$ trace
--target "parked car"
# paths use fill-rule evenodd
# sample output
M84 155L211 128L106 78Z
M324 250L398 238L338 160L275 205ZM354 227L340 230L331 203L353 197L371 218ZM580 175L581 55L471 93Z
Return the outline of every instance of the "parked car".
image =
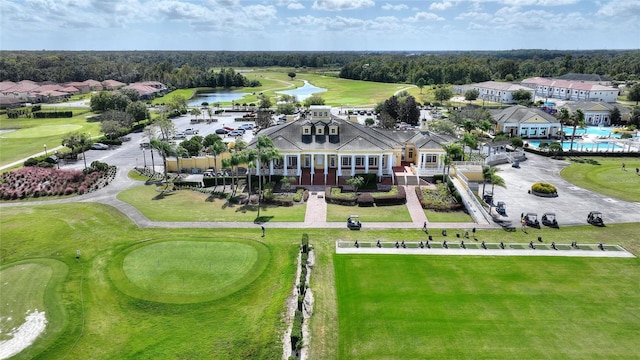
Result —
M230 132L228 130L224 128L219 128L221 129L216 129L215 132L216 134L220 134L225 135Z
M195 135L199 133L199 130L192 128L188 128L183 132L187 135Z
M231 131L236 130L232 127L227 126L223 127L223 128L229 131Z
M252 124L243 124L237 129L248 130L252 130L254 127L254 125Z
M105 150L109 149L109 146L105 144L101 143L94 143L93 145L92 143L91 149L96 150Z
M230 136L234 137L243 136L244 134L244 132L239 130L234 130L227 134Z
M176 133L173 137L173 139L186 139L186 137L187 137L185 133L179 132L180 133Z

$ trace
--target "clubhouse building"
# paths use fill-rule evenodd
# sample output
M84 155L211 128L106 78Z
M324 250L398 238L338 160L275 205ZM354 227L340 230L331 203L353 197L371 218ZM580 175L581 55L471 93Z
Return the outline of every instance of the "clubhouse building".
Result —
M252 171L257 175L263 175L265 170L270 175L295 177L299 185L344 185L349 178L364 174L375 174L380 183L395 184L399 182L397 177L418 176L432 176L443 172L444 168L443 156L445 153L442 146L454 140L444 136L421 132L417 130L386 130L369 127L331 114L331 106L311 106L307 116L262 130L259 135L269 137L280 152L282 159L272 161L266 166L257 165ZM249 148L255 148L257 144L257 136L249 144Z
M616 102L619 90L609 86L604 86L597 82L568 80L536 77L522 80L521 84L534 90L536 96L546 98L575 101L594 101L612 103Z
M520 105L516 105L502 110L494 114L493 117L496 122L496 132L503 132L511 136L518 136L522 138L537 139L544 139L555 138L560 135L558 133L561 129L561 123L553 116L537 108L530 108Z

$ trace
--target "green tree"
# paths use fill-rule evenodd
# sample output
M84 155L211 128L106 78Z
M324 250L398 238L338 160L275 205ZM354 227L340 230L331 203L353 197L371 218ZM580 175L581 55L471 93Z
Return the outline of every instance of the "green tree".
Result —
M296 73L294 72L289 72L288 75L290 79L291 80L292 80L296 77Z
M177 115L182 113L187 111L187 100L184 96L176 94L174 94L174 95L170 97L167 103L168 111L174 115Z
M276 109L277 113L285 115L293 115L295 112L295 105L292 103L278 103Z
M635 101L637 107L640 100L640 83L637 83L632 86L627 95L627 100L630 101Z
M271 138L264 136L258 136L254 149L246 154L246 160L258 163L255 168L260 169L260 176L258 177L259 183L258 212L256 220L260 220L260 203L262 196L262 186L264 174L264 170L272 160L280 159L282 157L279 151L275 146Z
M354 192L357 193L358 189L364 185L364 177L360 176L355 176L351 178L346 180L346 183L354 188Z
M464 95L465 96L465 100L469 102L476 100L479 96L479 91L476 89L470 89L466 91Z
M304 100L304 106L308 108L309 107L313 105L325 105L325 101L321 96L317 95L312 95Z
M259 108L262 109L269 109L272 105L272 103L269 97L263 94L259 96Z
M111 140L115 139L128 130L122 124L117 121L111 120L103 120L100 124L100 128L105 137Z
M197 108L192 108L190 111L191 115L194 116L196 121L197 121L199 115L200 116L202 114L201 110Z
M517 90L512 93L512 99L518 102L530 102L532 99L532 92L524 89L519 89L521 90Z
M189 156L198 156L203 148L203 145L201 141L199 141L200 137L195 136L190 139L184 141L180 143L180 146L186 150Z
M125 96L132 102L136 102L140 100L140 95L138 91L134 89L130 88L120 88L119 93Z
M385 129L394 129L396 124L396 119L391 116L388 112L384 111L382 111L379 115L379 126Z
M262 129L270 127L272 124L272 117L270 111L262 109L261 109L257 112L256 121L256 126Z
M487 183L491 183L491 180L494 174L497 172L498 168L490 166L485 165L482 169L483 182L482 193L482 197L484 200L486 182Z
M515 149L519 148L522 148L524 144L523 140L519 137L513 137L510 139L510 143Z
M163 178L166 182L167 178L168 180L167 165L166 161L167 157L172 156L176 154L176 150L168 141L156 139L151 139L150 144L151 148L156 150L162 157L163 161Z
M456 124L449 120L445 119L433 119L428 122L429 131L435 132L435 133L448 135L453 136L458 136L458 128Z
M471 159L471 155L473 150L478 146L478 142L477 137L469 132L468 132L463 135L463 136L461 140L462 144L469 148L469 159Z
M581 109L577 109L575 113L571 115L572 134L570 142L570 150L568 151L572 151L575 135L576 130L578 126L583 126L584 124L584 119L585 117L583 112Z
M559 142L551 142L548 147L549 151L550 154L554 157L555 157L563 153L563 148L561 143Z
M375 121L374 119L369 117L365 119L365 124L366 126L370 126L374 125Z
M290 193L291 185L296 181L295 177L283 177L280 181L281 185L281 189L284 190L287 195Z
M615 107L611 110L610 117L611 124L616 125L620 124L621 122L621 113L618 107L617 106L613 106Z
M443 87L436 89L434 94L437 101L442 102L448 101L453 95L452 91L449 88Z
M424 78L420 78L416 81L416 85L420 90L420 94L422 94L422 91L424 87L426 84L426 82Z
M141 121L150 118L150 114L148 108L143 102L137 101L136 102L132 102L127 106L125 111L132 116L135 121Z

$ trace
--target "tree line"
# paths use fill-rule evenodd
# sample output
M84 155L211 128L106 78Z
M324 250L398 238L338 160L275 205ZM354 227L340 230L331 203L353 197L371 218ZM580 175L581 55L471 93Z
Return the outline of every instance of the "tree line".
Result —
M565 52L538 50L517 50L508 52L470 52L416 55L410 56L399 54L374 54L366 56L343 66L340 72L340 78L391 83L408 83L417 84L421 78L427 85L440 84L463 84L494 80L503 80L510 81L532 77L557 77L569 73L602 75L613 80L622 82L640 80L640 51L635 50L623 51L587 51Z
M415 83L422 78L426 84L458 84L478 82L489 80L511 80L537 76L553 77L568 73L597 74L619 81L632 81L640 79L640 50L586 50L572 51L550 50L513 50L509 51L451 51L414 53L400 52L288 52L172 51L0 51L0 81L18 81L22 80L63 82L112 79L127 83L150 80L163 82L171 88L239 86L239 77L219 77L215 70L227 67L262 67L275 66L296 68L333 69L339 70L339 76L348 79L398 83ZM244 82L241 86L256 86Z

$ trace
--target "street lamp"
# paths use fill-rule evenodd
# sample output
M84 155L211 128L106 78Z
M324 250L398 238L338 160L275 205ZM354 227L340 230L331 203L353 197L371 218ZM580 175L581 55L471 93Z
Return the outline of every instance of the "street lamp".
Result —
M57 168L60 169L60 165L59 164L60 160L58 155L58 151L56 150L55 149L55 153Z
M46 158L48 156L47 149L47 148L46 144L42 145L44 146L45 156Z

